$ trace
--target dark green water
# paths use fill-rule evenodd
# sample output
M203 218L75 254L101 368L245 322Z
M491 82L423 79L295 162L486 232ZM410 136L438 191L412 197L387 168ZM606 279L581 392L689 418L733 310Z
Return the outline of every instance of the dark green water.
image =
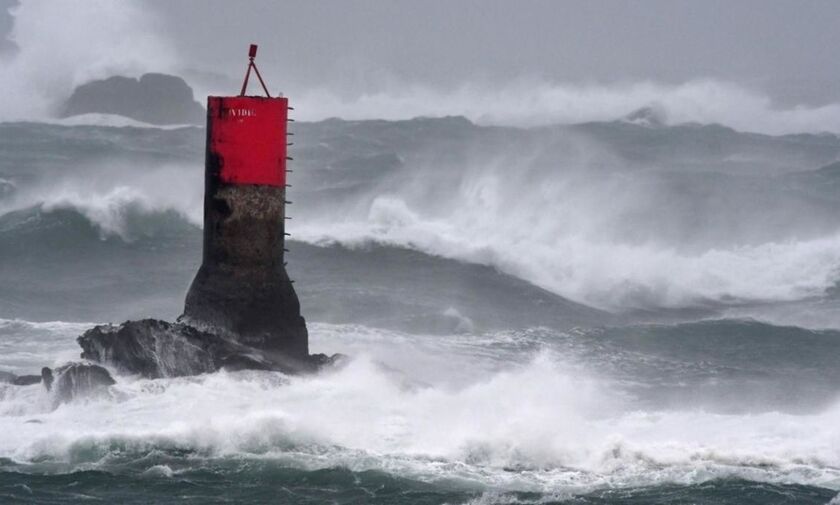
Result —
M561 493L505 492L476 489L456 482L428 483L397 477L378 471L353 472L344 468L331 468L313 471L286 468L270 462L234 461L193 464L175 474L166 476L154 471L137 474L125 469L119 472L83 471L54 475L22 473L27 469L10 470L8 463L0 475L0 499L9 504L121 503L128 504L234 504L238 503L341 504L389 504L426 505L471 503L480 504L680 504L717 505L826 504L838 493L823 488L798 485L767 484L734 479L717 480L686 486L667 484L653 487L597 490L578 494L568 491Z

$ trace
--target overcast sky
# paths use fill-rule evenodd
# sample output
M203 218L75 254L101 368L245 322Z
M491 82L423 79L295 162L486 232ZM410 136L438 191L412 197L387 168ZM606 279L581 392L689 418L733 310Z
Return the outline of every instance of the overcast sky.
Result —
M53 43L64 64L78 60L72 72L76 81L109 72L169 71L183 75L201 92L235 92L245 67L248 43L260 43L258 62L271 87L301 94L315 88L346 99L386 91L392 94L412 85L443 94L460 88L460 99L469 94L464 85L504 94L506 89L527 90L521 83L539 83L552 94L552 104L576 103L582 87L636 86L640 83L677 87L707 80L756 93L753 107L797 109L797 105L813 108L840 103L840 1L836 0L561 1L439 0L246 1L214 0L86 0L82 2L30 0L6 13L16 0L0 0L0 53L12 54L14 42L23 56L25 44L47 46L31 53L43 66ZM690 100L713 99L719 89L708 86ZM658 88L633 91L645 100L659 92ZM15 31L12 14L29 19ZM551 86L566 86L559 102ZM827 110L820 111L820 124L826 123ZM679 99L687 111L687 91ZM87 49L96 57L79 57ZM569 118L587 117L579 110ZM499 98L487 95L483 102Z
M305 85L337 80L349 86L376 86L375 79L387 76L400 80L446 86L469 80L510 81L524 76L564 82L611 82L647 80L675 83L698 78L719 78L766 91L780 100L815 104L840 100L840 0L755 1L739 0L552 1L446 0L402 1L371 0L351 1L187 1L151 0L183 56L200 66L228 70L233 63L241 62L245 44L251 40L261 42L260 59L268 69L282 68L285 78Z

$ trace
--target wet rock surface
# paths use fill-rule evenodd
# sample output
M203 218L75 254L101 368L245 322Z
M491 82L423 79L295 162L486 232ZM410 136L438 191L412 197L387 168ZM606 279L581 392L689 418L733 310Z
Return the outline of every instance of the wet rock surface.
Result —
M43 368L41 378L47 390L51 392L54 406L80 398L93 397L107 393L107 388L116 383L108 371L101 366L87 363L70 363L57 368L53 371L48 368Z
M0 371L0 384L8 384L16 386L24 386L34 384L41 382L41 377L37 375L22 375L20 376L10 372Z
M128 321L120 325L99 325L87 331L77 339L83 350L81 358L111 366L120 371L149 378L174 377L200 374L222 370L270 370L293 374L315 372L321 367L332 363L337 358L324 355L314 355L301 359L291 358L285 353L248 346L226 337L179 322L173 323L152 319Z

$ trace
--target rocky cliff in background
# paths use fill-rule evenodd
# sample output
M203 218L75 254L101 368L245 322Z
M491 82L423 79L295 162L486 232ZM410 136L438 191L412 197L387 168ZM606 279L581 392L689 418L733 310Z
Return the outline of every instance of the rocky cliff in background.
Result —
M94 81L78 86L62 106L58 116L63 118L91 113L116 114L147 123L159 125L182 124L203 124L205 119L205 111L201 104L194 100L192 88L180 77L149 72L138 79L119 76Z

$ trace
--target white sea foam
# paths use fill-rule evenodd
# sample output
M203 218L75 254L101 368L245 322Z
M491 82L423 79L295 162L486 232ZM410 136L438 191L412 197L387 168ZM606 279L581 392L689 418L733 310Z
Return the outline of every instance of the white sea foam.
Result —
M344 466L353 470L375 469L422 480L459 480L498 490L525 490L558 493L595 488L702 482L713 478L738 477L753 480L840 488L840 433L837 429L840 406L810 416L775 413L728 415L694 411L636 410L631 402L616 400L610 383L545 351L511 364L495 363L490 374L481 353L457 353L460 367L467 371L460 381L447 380L453 355L440 351L466 345L464 338L416 337L415 343L400 347L408 364L414 356L418 364L397 370L381 366L372 356L391 352L376 344L389 336L376 329L315 324L312 329L313 341L341 351L363 344L373 353L357 356L342 369L312 377L292 378L265 372L219 373L196 377L150 381L122 377L109 398L69 404L52 411L38 385L22 388L0 400L0 456L20 461L54 462L69 469L107 466L114 457L140 457L152 450L188 450L198 458L262 458L305 469ZM492 345L493 335L471 340L474 349ZM148 472L169 474L152 462Z
M373 196L365 214L349 211L340 216L331 213L322 219L305 216L294 227L295 238L315 243L341 242L352 245L372 241L415 248L429 253L493 266L576 301L610 309L634 307L679 307L708 302L787 301L817 296L836 283L840 258L840 233L809 239L782 238L760 244L709 246L705 249L681 250L678 244L663 242L628 243L606 233L613 215L632 210L625 200L643 195L621 195L611 202L612 209L599 211L572 194L575 188L531 188L511 179L502 184L491 171L475 180L467 179L451 200L439 192L436 204L410 203L410 191ZM451 209L450 213L441 216L441 209Z
M355 246L370 241L413 248L440 256L489 265L577 301L607 309L679 307L710 303L730 303L798 300L821 295L837 281L840 264L840 229L814 215L825 231L817 234L801 230L807 218L785 221L785 215L798 216L814 211L796 199L777 198L772 209L765 209L751 200L754 195L745 193L742 201L725 189L729 181L708 173L685 179L686 186L698 184L704 189L692 192L671 183L675 179L626 169L603 171L602 166L626 166L626 162L595 141L565 133L559 138L495 153L466 146L464 159L449 167L434 156L415 155L394 177L374 181L349 204L333 203L298 213L292 228L295 238L314 243L339 242ZM562 142L562 150L551 142Z
M46 119L41 121L50 124L56 124L66 126L94 126L117 127L150 128L166 130L170 130L188 127L195 127L195 125L186 124L174 125L159 125L148 123L123 116L115 114L99 113L87 113L60 119Z
M80 351L74 339L91 326L93 323L56 321L42 322L33 322L17 319L0 319L0 370L20 374L37 374L43 366L59 365L78 358Z
M48 212L57 209L76 209L100 229L103 235L116 235L128 240L133 239L130 223L132 219L160 212L174 211L196 226L201 226L203 217L202 210L202 167L188 164L166 164L147 166L126 166L124 161L113 161L80 168L77 173L64 177L60 176L18 191L0 205L0 214L36 206Z
M311 203L298 212L290 228L296 239L318 244L338 242L353 246L371 241L413 248L432 254L492 266L573 300L611 310L658 307L681 307L707 303L794 301L819 296L837 282L840 259L840 233L803 239L779 229L777 240L738 246L738 232L733 232L732 242L687 248L667 240L632 242L620 238L622 218L636 211L648 195L629 184L606 180L601 184L578 185L559 174L524 171L516 175L516 167L501 163L468 168L453 182L441 183L418 168L398 189L381 189L375 184L348 205ZM65 208L76 209L98 226L103 235L117 235L128 241L135 237L131 223L137 217L173 210L198 227L202 224L201 166L172 165L127 168L116 162L87 169L92 175L71 177L20 190L0 204L0 213L39 204L46 211ZM504 177L503 170L511 169L512 176Z

